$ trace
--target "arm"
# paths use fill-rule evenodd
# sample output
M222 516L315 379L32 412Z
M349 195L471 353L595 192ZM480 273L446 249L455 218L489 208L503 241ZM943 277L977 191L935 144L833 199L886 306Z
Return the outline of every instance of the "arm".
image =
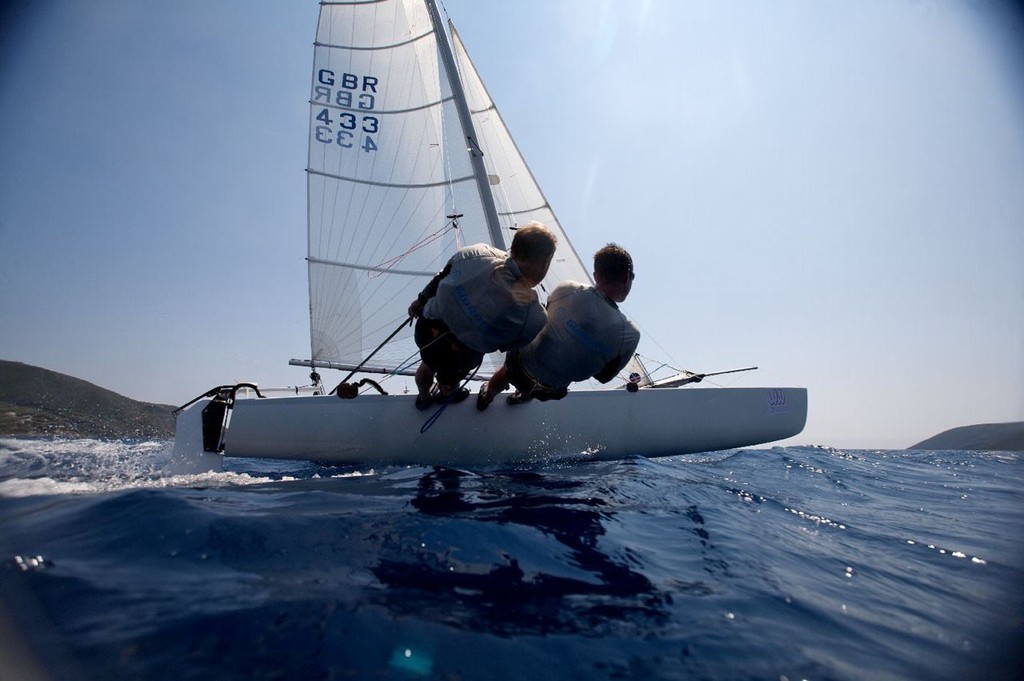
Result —
M606 383L613 379L626 365L633 356L637 347L640 335L639 330L630 322L626 322L623 332L623 341L620 347L620 354L614 358L593 377L602 383Z
M615 377L629 361L631 354L624 356L618 356L614 358L593 377L602 384L607 383Z

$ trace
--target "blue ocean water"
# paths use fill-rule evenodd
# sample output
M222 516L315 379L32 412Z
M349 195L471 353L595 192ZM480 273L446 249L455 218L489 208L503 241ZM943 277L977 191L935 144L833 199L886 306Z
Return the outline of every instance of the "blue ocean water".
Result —
M327 467L310 463L227 459L223 473L167 475L170 442L0 439L0 679L767 679L771 680L1021 678L1024 476L1021 453L839 450L819 447L753 449L662 459L566 463L526 470L417 468Z

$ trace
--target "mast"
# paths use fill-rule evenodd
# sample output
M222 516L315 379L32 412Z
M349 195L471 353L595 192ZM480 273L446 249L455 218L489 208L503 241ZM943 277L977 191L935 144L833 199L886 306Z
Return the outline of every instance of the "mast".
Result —
M483 159L483 153L476 140L476 134L460 76L457 69L453 53L445 30L435 0L424 0L432 22L440 55L452 89L453 98L470 157L479 195L486 219L492 245L502 249L506 248Z

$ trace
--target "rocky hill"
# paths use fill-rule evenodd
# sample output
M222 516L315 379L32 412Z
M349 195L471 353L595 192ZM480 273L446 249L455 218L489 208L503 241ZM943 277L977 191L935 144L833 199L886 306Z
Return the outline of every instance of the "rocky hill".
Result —
M948 430L909 447L909 449L944 450L1005 451L1024 451L1024 422L1012 422L1008 423L982 424L959 427Z
M133 438L159 438L174 437L173 406L138 402L80 379L22 363L0 360L0 435L82 437L110 439Z

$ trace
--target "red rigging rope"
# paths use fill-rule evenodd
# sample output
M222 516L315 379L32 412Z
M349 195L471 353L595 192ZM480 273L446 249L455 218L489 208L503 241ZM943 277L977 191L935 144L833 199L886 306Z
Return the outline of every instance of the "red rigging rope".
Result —
M458 230L459 227L456 218L462 215L448 215L451 221L444 227L427 236L402 253L380 263L366 272L370 278L375 278L379 276L409 255L421 249L439 239L450 230Z

